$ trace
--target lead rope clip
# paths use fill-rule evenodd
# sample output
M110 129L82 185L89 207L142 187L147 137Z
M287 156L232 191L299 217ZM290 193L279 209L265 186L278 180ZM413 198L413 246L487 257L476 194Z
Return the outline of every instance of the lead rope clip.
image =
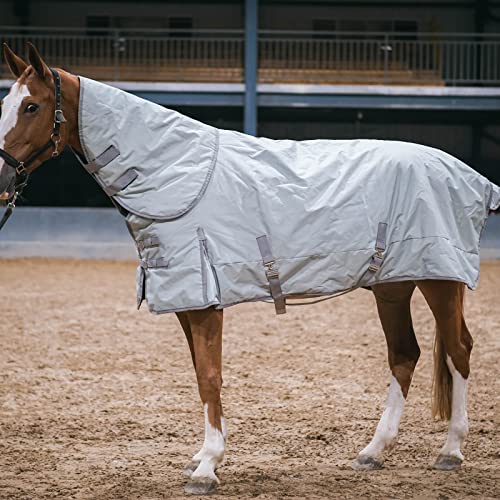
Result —
M52 153L52 157L54 158L59 156L59 151L58 149L60 141L61 141L60 136L59 134L54 134L54 132L51 136L51 139L54 144L54 150Z
M13 209L16 207L16 203L19 192L16 191L13 196L11 200L8 202L7 207L11 209Z

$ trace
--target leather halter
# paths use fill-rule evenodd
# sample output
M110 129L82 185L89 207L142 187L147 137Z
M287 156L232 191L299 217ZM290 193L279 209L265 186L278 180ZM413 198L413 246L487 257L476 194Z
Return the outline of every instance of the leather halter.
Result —
M16 200L28 183L29 174L28 169L32 163L49 149L53 148L52 158L59 156L60 130L61 123L66 121L61 108L61 82L59 73L54 69L50 68L54 81L54 88L55 106L53 128L51 135L48 141L23 161L19 161L4 150L0 148L0 156L5 162L7 166L15 170L16 176L13 196L8 201L6 210L0 222L0 231L11 215L15 206Z

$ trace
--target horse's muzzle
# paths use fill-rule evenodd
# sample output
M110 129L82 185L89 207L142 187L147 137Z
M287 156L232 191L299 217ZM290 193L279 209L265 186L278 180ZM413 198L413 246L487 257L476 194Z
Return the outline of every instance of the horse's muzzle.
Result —
M15 176L15 171L7 166L3 165L0 169L0 200L4 200L10 198L14 194Z

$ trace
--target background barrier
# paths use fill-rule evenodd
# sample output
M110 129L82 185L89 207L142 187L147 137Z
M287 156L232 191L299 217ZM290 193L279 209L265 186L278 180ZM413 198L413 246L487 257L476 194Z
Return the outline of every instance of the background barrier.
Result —
M0 234L0 257L59 257L85 259L97 258L102 259L115 259L120 260L136 258L135 246L128 232L122 216L114 208L82 208L18 207Z
M258 82L263 83L351 83L433 85L472 85L491 86L500 84L500 35L495 33L463 33L306 31L259 30L257 43L258 59ZM33 42L49 64L62 67L74 73L101 80L128 81L225 82L244 82L244 32L240 30L200 30L186 29L174 30L71 28L42 28L15 26L0 26L0 41L8 43L15 52L23 54L27 41ZM0 75L9 76L8 68L0 63Z
M86 259L106 259L121 260L136 259L135 247L121 215L114 209L102 208L59 208L17 207L14 214L0 234L0 258L27 257L54 257ZM482 238L481 255L482 259L500 259L500 216L490 216Z

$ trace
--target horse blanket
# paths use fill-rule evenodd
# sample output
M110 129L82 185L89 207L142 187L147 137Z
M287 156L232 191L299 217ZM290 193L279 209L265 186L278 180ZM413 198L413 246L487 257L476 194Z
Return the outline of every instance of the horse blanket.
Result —
M500 189L461 161L442 151L416 144L381 140L326 140L298 141L257 138L233 131L220 130L119 90L82 77L79 108L80 137L86 161L85 166L125 215L128 228L138 247L139 264L137 276L138 306L145 298L151 311L158 313L215 307L220 308L247 301L274 300L278 314L285 311L285 298L323 296L358 287L393 281L428 279L458 280L474 290L479 276L479 239L489 211L500 207Z

